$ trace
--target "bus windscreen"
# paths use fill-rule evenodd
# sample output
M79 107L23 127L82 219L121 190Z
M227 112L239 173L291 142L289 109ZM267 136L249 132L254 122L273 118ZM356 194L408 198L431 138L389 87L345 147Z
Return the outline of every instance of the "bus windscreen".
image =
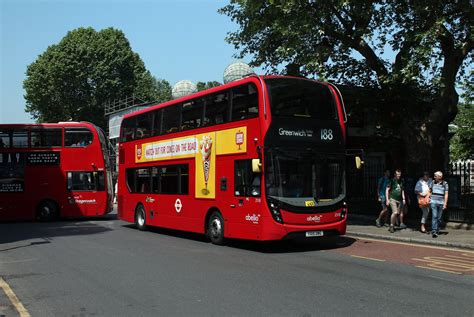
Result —
M328 87L319 83L311 81L299 79L277 78L264 79L268 90L272 116L281 117L299 117L316 119L321 120L337 120L337 111L334 99Z
M305 203L308 199L313 199L319 206L324 205L331 205L343 199L345 195L344 190L344 156L341 154L319 154L312 151L298 150L272 150L266 153L266 167L265 171L266 183L266 191L268 196L290 205L304 207Z

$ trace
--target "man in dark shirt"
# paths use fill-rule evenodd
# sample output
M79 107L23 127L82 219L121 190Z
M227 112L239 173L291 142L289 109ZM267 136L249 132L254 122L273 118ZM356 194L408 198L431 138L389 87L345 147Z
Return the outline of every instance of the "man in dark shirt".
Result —
M395 172L394 178L390 181L386 189L386 204L390 205L392 212L391 219L391 223L389 229L390 232L393 233L395 232L394 226L397 221L397 216L402 212L401 207L406 203L402 179L401 178L401 170L397 169ZM406 228L405 224L401 223L400 226L402 228Z

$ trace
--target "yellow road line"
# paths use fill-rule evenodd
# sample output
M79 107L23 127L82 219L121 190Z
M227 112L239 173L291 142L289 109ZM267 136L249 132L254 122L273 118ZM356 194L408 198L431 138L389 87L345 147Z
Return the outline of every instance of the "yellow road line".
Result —
M452 261L452 259L447 259L440 257L424 257L423 259L413 258L411 259L414 260L419 261L448 266L466 268L464 269L470 270L474 270L474 265L470 264L463 263Z
M444 247L428 245L420 244L414 242L412 243L395 241L380 239L369 238L363 237L354 237L358 240L364 240L381 242L395 244L403 245L420 247L425 248L435 249L451 251L462 252L468 254L473 254L474 257L474 251L467 250L456 248ZM467 255L470 256L472 255Z
M6 282L3 278L0 277L0 288L2 288L12 304L18 312L20 316L21 317L31 317L31 316L11 288Z
M450 258L447 260L451 260L455 262L459 262L463 263L470 264L474 267L474 261L471 259L464 257L455 256L449 255L445 255L445 257Z
M351 255L351 257L352 257L358 258L371 260L375 261L384 262L387 260L373 258L361 256L355 255Z
M423 266L417 266L415 267L426 269L432 270L445 272L459 275L462 275L462 273L458 272L452 271L441 269L431 267Z

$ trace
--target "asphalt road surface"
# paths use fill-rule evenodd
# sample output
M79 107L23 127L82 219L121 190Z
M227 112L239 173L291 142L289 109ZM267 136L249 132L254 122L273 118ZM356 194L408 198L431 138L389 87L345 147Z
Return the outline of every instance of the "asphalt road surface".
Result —
M446 316L472 316L474 309L474 252L419 246L345 237L329 240L314 240L302 243L259 243L244 241L232 241L226 246L215 246L205 240L203 236L159 229L142 232L110 215L103 219L88 221L65 221L50 223L16 223L0 224L0 316L166 316L173 315L234 316L317 316L338 315L365 316L370 315L409 316L427 315Z

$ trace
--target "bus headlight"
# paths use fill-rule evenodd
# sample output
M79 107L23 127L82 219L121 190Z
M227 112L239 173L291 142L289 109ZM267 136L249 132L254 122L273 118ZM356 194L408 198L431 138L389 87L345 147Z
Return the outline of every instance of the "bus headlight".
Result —
M280 207L277 202L273 201L274 200L269 200L269 208L273 219L279 223L283 223L282 217L281 216Z

